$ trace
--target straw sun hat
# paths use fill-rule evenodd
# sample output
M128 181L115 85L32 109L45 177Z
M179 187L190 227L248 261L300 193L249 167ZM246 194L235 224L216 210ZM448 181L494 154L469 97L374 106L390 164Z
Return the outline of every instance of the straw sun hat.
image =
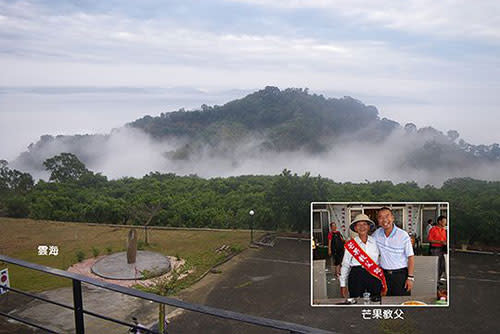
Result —
M355 232L354 227L355 226L357 222L363 221L367 222L370 226L370 230L373 230L375 227L375 223L365 214L358 214L355 218L351 223L350 225L350 229Z

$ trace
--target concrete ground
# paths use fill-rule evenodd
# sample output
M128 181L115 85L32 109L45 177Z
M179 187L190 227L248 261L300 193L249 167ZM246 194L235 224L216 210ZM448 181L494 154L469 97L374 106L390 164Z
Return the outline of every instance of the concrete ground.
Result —
M137 298L88 285L82 283L82 290L84 305L84 309L131 323L132 315L146 322L153 322L157 317L157 304ZM0 310L6 311L15 316L25 319L61 333L74 333L74 316L72 310L67 309L17 294L10 293L1 297L0 302ZM91 316L85 316L85 328L87 333L126 333L126 327L99 319ZM58 302L69 305L73 305L72 288L62 288L38 294L43 297ZM22 334L29 333L46 333L40 330L33 330L25 326L21 326L12 321L6 321L4 317L0 317L0 333Z
M498 333L498 304L500 297L500 256L453 253L450 259L451 277L450 308L403 308L405 320L362 320L361 308L314 308L310 306L310 292L309 241L279 239L274 248L249 249L218 268L218 272L209 274L202 280L190 288L182 292L179 297L184 300L249 314L297 323L341 333L423 333ZM168 333L278 333L278 331L217 319L191 312L183 312L171 319ZM143 322L148 323L150 314L155 312L157 306L114 299L97 292L84 297L89 307L99 307L103 311L115 312L121 309L121 318L125 319L137 310L144 312L137 317ZM4 318L0 317L0 333L36 333L25 329L17 332ZM95 327L97 331L87 331L87 333L123 333L123 327L119 330L111 327L101 328ZM70 331L71 314L54 320L64 326L64 329ZM20 302L15 307L26 310L34 306ZM0 308L6 309L3 296L0 300ZM130 309L124 310L124 305L131 305ZM96 305L92 305L91 297Z
M341 333L456 333L498 333L498 303L500 299L500 256L465 254L455 254L451 256L450 263L451 269L450 308L403 308L405 320L362 320L361 308L314 308L310 306L310 296L309 241L279 240L273 249L253 249L240 256L237 263L221 268L222 272L216 281L213 276L206 279L214 279L212 286L186 295L183 299L201 302L208 305L275 319L288 321ZM172 333L274 333L274 332L251 326L229 323L186 312L172 320L170 327Z

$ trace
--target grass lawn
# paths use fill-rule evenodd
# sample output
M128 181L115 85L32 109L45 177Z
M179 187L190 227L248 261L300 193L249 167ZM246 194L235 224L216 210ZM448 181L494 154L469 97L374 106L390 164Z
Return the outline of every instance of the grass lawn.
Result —
M93 251L98 250L100 254L107 254L110 249L113 253L125 250L128 228L100 226L90 226L85 223L73 223L23 219L0 218L0 253L27 261L65 270L77 261L77 252L81 251L85 254L85 258L93 257ZM153 230L149 230L149 246L145 246L145 250L156 251L166 255L181 257L186 260L188 265L194 269L193 273L179 283L180 288L188 286L212 266L223 259L226 255L215 252L217 248L225 244L236 250L243 250L249 246L249 232L228 230L224 231ZM71 280L24 268L0 262L0 270L8 266L11 286L26 291L41 291L60 287L71 286ZM59 252L58 256L38 256L38 249L39 245L58 246ZM144 229L138 228L138 240L144 240ZM258 238L262 233L257 231L254 236Z

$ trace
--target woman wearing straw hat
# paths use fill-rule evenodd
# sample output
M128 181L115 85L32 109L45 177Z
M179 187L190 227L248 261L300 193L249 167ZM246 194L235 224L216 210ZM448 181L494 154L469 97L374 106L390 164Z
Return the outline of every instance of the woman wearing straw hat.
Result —
M355 217L349 228L359 235L345 243L346 251L343 258L341 270L340 280L341 294L346 299L348 290L350 298L362 297L364 292L369 292L371 296L381 296L382 286L385 286L385 280L381 269L378 265L379 261L379 250L375 241L368 233L375 228L375 224L366 214L360 214Z

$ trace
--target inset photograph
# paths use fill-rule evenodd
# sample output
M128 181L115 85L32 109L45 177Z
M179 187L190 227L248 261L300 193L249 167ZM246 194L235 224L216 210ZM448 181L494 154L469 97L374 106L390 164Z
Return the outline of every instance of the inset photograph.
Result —
M449 275L448 250L449 230L449 204L445 202L312 202L311 207L311 306L399 306L449 306Z

